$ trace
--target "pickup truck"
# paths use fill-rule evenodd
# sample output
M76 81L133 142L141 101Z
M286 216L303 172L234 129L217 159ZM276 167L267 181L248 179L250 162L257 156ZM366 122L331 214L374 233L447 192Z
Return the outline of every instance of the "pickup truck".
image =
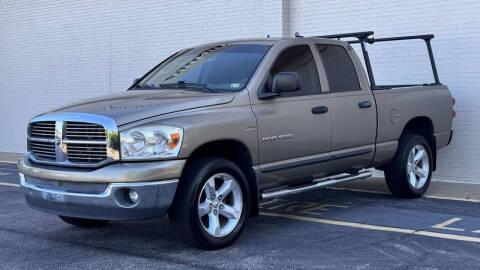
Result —
M373 37L373 31L325 36L234 40L207 44L179 51L159 64L135 82L126 92L81 101L34 117L28 124L27 154L18 161L21 186L28 204L35 209L57 215L65 222L80 227L102 226L113 220L134 220L156 218L168 215L179 238L196 247L204 249L218 249L232 244L240 234L248 217L259 215L259 202L276 197L372 176L371 168L382 170L391 193L396 196L409 198L421 196L427 189L436 166L437 149L447 146L452 138L453 99L447 87L439 82L430 42L434 35L410 36L378 39ZM365 44L407 39L421 39L426 42L435 82L416 85L376 85ZM361 45L366 70L351 44Z

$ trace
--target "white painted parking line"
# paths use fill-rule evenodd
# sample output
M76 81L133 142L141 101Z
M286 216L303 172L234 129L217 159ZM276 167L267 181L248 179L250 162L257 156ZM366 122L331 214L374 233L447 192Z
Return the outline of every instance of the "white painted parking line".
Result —
M447 226L452 224L458 221L462 220L462 218L453 218L444 222L437 224L431 227L433 227L433 228L449 230L456 231L465 231L465 229L456 228L448 227Z
M425 195L421 196L424 198L436 199L447 200L461 201L470 202L480 203L480 200L468 198L449 197L445 196L427 195ZM364 190L360 189L344 188L330 187L325 188L327 189L345 191L358 192L376 194L387 195L391 195L391 193L387 192L380 191Z
M435 199L450 200L460 201L473 202L480 203L480 200L467 198L462 198L450 197L440 196L428 195L424 195L423 197Z
M20 186L19 184L9 183L4 182L0 182L0 186L7 186L16 187L20 187Z
M445 239L479 243L480 243L480 237L475 237L459 235L433 232L421 230L417 230L384 226L366 224L351 222L332 220L301 216L286 214L279 213L261 212L260 215L265 216L277 217L305 221L327 224L332 225L343 226L364 229L393 232L400 233L425 236Z

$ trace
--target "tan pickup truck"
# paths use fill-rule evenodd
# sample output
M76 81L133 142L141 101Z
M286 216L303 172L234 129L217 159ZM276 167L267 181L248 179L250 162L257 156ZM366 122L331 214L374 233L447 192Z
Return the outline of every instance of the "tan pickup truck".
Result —
M370 167L384 170L388 186L393 194L400 197L418 197L426 191L436 164L437 149L448 145L452 136L452 120L454 113L451 95L447 87L439 82L430 42L434 35L426 35L377 39L372 37L373 31L317 37L273 38L223 41L190 48L175 53L139 79L124 93L86 100L34 117L28 125L28 154L18 162L22 189L30 207L57 215L67 223L87 227L105 225L111 220L132 220L163 217L167 213L180 237L196 247L214 249L228 246L240 235L247 217L257 215L259 202L276 197L371 176ZM416 85L376 85L365 44L410 39L420 39L426 42L435 82ZM351 43L360 45L366 67L366 73Z

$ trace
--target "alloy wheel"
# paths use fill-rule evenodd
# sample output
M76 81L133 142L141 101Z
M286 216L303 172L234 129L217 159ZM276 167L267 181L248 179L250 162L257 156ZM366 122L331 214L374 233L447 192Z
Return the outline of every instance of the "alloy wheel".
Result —
M207 180L202 188L198 202L198 214L203 230L212 237L223 237L232 232L239 222L243 208L243 197L241 188L237 180L232 175L225 173L217 173Z
M426 183L429 176L430 170L430 166L429 159L427 151L424 146L420 145L415 145L411 150L408 155L407 168L407 172L409 183L413 188L417 189L421 189Z

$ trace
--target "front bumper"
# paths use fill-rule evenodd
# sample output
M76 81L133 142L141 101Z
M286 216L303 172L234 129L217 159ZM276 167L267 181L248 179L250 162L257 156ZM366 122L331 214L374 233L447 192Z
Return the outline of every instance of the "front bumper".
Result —
M132 220L162 217L166 214L173 200L176 190L181 171L180 166L183 170L184 160L134 163L118 163L98 169L86 171L82 169L48 167L31 163L26 157L19 162L21 188L24 192L28 204L33 208L41 211L59 215L82 218L110 220ZM138 201L134 202L127 197L131 190L138 194Z

